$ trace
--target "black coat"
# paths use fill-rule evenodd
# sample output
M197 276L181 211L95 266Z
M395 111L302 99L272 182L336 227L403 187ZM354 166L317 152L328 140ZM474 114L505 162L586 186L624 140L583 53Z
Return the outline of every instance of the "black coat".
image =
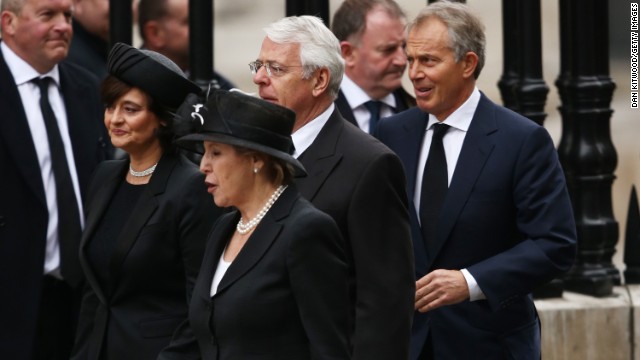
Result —
M283 193L256 228L223 277L214 296L209 295L218 261L235 228L240 216L237 211L224 215L215 226L209 238L202 267L192 298L189 311L192 334L185 332L186 336L163 353L162 359L248 360L267 360L350 359L348 341L348 322L349 306L344 241L332 219L312 206L300 196L295 186L290 186Z
M168 345L174 333L187 316L188 296L191 292L200 267L207 235L219 212L206 192L203 176L194 164L181 155L164 155L139 199L135 204L130 217L124 225L109 262L109 279L106 283L97 277L86 251L115 192L125 177L129 164L127 160L117 160L105 162L98 168L89 188L86 206L86 226L81 245L80 258L88 283L83 298L78 329L74 359L98 359L101 353L101 359L155 359L162 348Z
M296 181L301 194L320 210L327 213L335 220L348 244L349 277L352 300L351 310L355 317L355 330L352 341L354 359L376 360L405 359L408 353L415 288L413 256L404 173L399 158L383 144L358 128L345 121L338 111L334 111L314 141L299 158L309 175Z

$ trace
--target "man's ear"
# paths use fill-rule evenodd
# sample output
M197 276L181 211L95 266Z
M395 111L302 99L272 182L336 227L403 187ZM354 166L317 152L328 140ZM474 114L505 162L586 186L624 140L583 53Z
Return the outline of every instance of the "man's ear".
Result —
M2 36L6 39L6 38L15 34L16 30L16 19L17 15L12 12L5 10L0 13L0 28Z
M158 21L154 20L150 20L144 25L143 30L145 37L145 42L148 47L155 49L159 49L164 47L166 43L165 32Z
M345 62L345 67L352 67L356 65L356 48L351 42L347 41L342 41L340 42L341 54Z
M319 96L326 92L329 84L330 76L329 70L326 68L321 68L317 70L313 76L312 81L312 92L314 96Z
M475 71L478 64L478 56L476 53L472 52L467 52L463 57L461 61L463 64L463 77L467 78L475 76L474 75Z

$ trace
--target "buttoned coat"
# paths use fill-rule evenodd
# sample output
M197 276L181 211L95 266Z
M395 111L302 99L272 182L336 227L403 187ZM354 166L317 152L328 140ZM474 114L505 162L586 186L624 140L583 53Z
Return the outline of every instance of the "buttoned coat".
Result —
M89 188L86 206L86 226L80 249L80 260L88 282L83 297L73 359L156 359L161 349L167 346L187 316L188 303L201 263L207 236L220 211L206 192L204 178L195 165L183 156L165 154L159 162L151 178L133 208L118 237L109 263L108 280L102 282L96 275L86 251L118 187L124 180L129 167L129 160L115 160L102 163L97 170Z
M539 321L530 293L537 287L568 270L574 260L576 245L576 228L563 172L551 139L545 129L528 119L495 104L482 94L464 141L438 221L436 240L426 245L421 234L417 212L413 203L419 157L429 115L415 108L385 119L379 125L378 137L400 156L406 171L417 279L436 269L467 269L476 280L487 299L442 307L426 313L415 313L410 358L416 360L430 332L436 359L528 359L534 357L540 347Z
M415 289L414 268L404 175L401 162L395 154L379 141L345 120L336 109L313 142L298 158L307 170L308 176L296 181L301 194L320 210L328 214L335 220L348 244L349 277L352 303L351 308L355 320L352 341L354 359L382 360L407 358Z
M0 302L0 359L31 359L42 289L48 221L49 217L40 167L34 143L43 139L33 139L16 83L0 51L0 288L4 294ZM109 148L103 122L103 110L98 94L98 80L86 71L72 64L60 63L59 67L61 92L67 114L67 118L81 196L85 193L90 176L97 164L109 156ZM78 248L80 239L70 239L68 246ZM82 274L79 265L75 264L77 268L73 273ZM81 279L74 279L73 284L78 284Z
M192 298L189 311L190 324L199 345L201 359L211 360L261 360L350 359L348 343L348 327L349 305L344 242L335 223L330 217L316 209L300 196L295 186L289 186L282 194L255 229L220 281L216 294L212 297L210 292L217 264L240 219L238 210L225 214L215 226L209 238L202 267ZM178 347L173 354L162 354L169 359L192 359Z

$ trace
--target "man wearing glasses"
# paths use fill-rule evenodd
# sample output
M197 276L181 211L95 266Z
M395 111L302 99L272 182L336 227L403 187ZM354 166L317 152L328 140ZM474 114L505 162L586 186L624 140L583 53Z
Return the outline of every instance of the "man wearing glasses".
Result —
M295 148L294 155L305 167L309 175L296 181L301 194L318 208L333 217L349 245L348 254L352 309L335 309L351 316L353 359L407 359L415 290L413 257L404 174L398 157L380 142L346 121L334 105L340 86L344 70L339 41L318 18L310 16L284 18L266 27L266 34L257 60L249 64L261 98L292 109L297 115L292 135Z

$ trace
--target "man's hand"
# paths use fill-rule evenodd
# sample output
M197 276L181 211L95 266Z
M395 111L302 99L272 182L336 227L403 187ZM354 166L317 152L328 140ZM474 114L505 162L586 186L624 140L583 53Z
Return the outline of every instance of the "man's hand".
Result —
M449 270L439 269L433 271L420 279L416 283L415 308L420 312L425 312L447 305L459 303L469 298L470 296L467 283L461 271L457 270Z

